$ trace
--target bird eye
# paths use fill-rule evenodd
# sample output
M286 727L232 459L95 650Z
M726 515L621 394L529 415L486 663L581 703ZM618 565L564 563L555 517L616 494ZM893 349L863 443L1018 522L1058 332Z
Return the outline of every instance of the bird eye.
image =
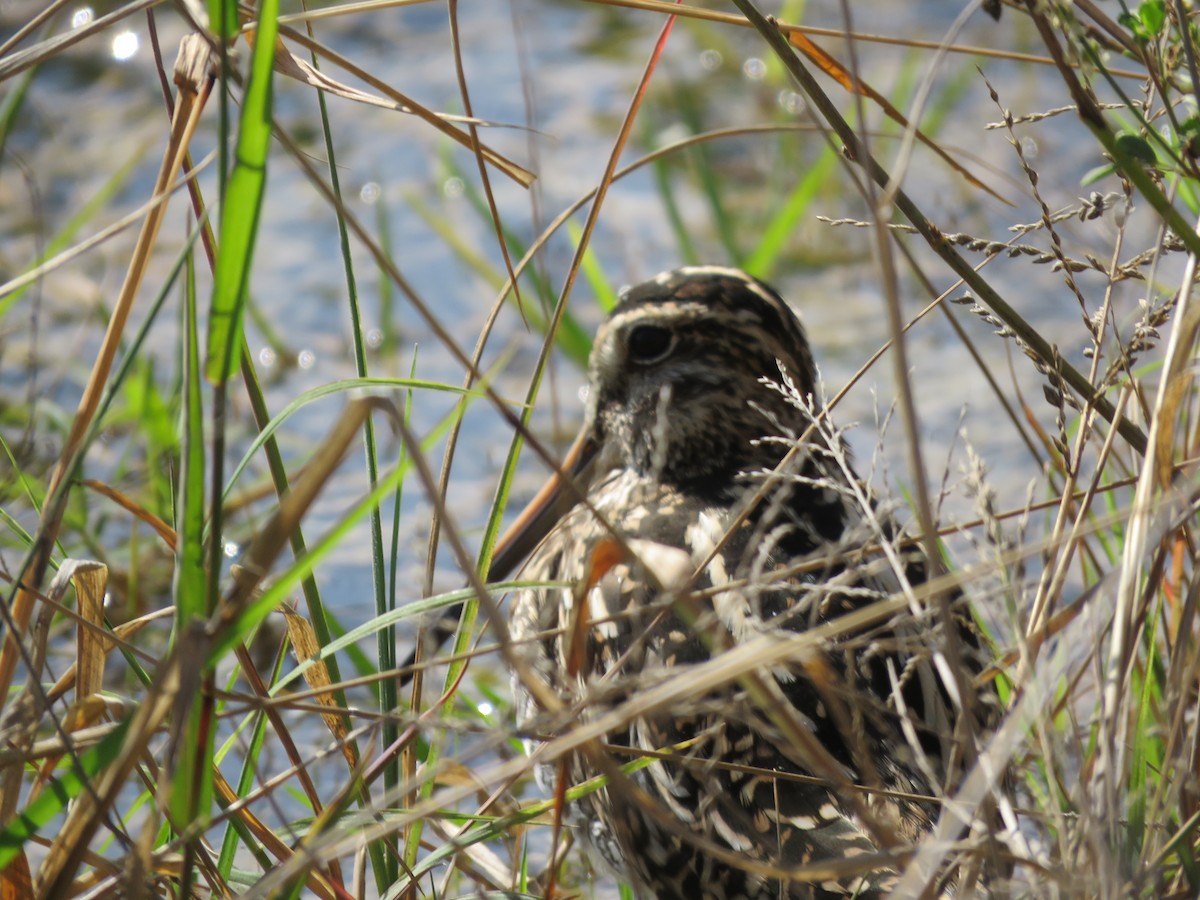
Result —
M651 325L638 325L630 331L627 338L628 353L630 361L645 364L656 362L665 357L673 347L674 337L671 331L662 327Z

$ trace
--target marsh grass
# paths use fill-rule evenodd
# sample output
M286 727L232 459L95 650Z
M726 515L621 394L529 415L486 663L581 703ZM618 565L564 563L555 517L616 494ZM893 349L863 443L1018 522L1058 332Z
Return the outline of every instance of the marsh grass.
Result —
M124 283L100 316L86 319L89 374L75 386L55 359L32 358L27 391L8 376L0 407L4 648L0 652L0 863L7 895L472 896L487 892L600 894L555 801L539 796L512 712L504 663L515 664L497 604L511 583L483 586L521 464L545 472L558 455L532 424L554 359L583 364L594 314L566 304L581 275L604 308L618 280L589 249L612 183L647 170L682 262L721 261L780 278L815 241L826 265L873 263L890 341L861 370L893 365L896 398L884 462L927 550L946 562L940 587L960 586L991 633L996 662L975 687L999 693L1005 714L977 746L977 763L945 799L958 811L900 860L904 896L917 896L945 857L999 853L1013 870L997 895L1194 897L1200 889L1200 729L1195 558L1197 313L1189 297L1200 240L1197 32L1182 4L1149 0L1115 20L1088 4L1057 12L1015 4L988 31L996 47L1024 44L1026 57L887 37L907 54L894 83L863 88L877 42L813 32L840 67L795 47L746 0L734 4L761 34L762 83L715 99L671 72L673 39L667 36L635 66L605 174L533 237L510 223L508 184L528 185L532 172L487 145L491 132L472 119L470 84L459 68L461 117L445 117L418 105L415 87L372 80L321 42L321 15L375 16L377 11L209 5L212 34L257 33L253 44L196 41L169 99L159 179L130 217ZM272 168L300 170L337 224L354 377L302 392L272 410L242 332L249 312L277 348L289 344L288 322L265 320L248 294ZM368 223L353 212L338 181L338 136L321 95L316 156L271 118L273 93L305 65L364 82L442 134L441 165L461 183L491 243L473 246L420 190ZM941 315L975 361L976 411L1014 446L1002 491L970 443L939 469L918 425L926 385L903 351L931 321ZM30 318L41 279L90 259L132 168L116 164L46 245L15 261L0 292L1 341L11 344ZM464 337L420 291L392 250L389 216L415 216L495 293L483 330ZM143 3L68 29L58 5L22 24L0 49L0 144L20 131L27 88L77 41L99 41ZM404 377L374 375L361 285L381 276L381 304L422 327L460 375L452 384L419 377L418 356L386 319L384 345L412 360ZM1003 177L938 136L981 76L1011 150ZM489 498L455 496L458 458L480 450L459 431L475 407L497 410L511 434ZM348 621L322 573L365 533L375 615ZM1096 165L1085 188L1041 170L1028 141L1070 119ZM494 321L519 315L542 340L515 400L496 391L511 358L485 352ZM693 40L736 59L742 15L670 5ZM594 704L601 724L696 699L700 681L649 684L639 703ZM276 440L300 409L342 395L320 444L286 455ZM637 29L666 22L667 4L579 2L580 11ZM545 734L544 761L593 747L605 729L580 716ZM361 464L357 498L316 531L307 515L339 473ZM452 639L401 673L415 626L461 609ZM953 217L904 191L913 161L964 206L991 214ZM703 685L730 684L758 673L763 658L739 647L703 666ZM1069 309L1078 355L1042 336L1039 304ZM401 512L415 495L434 513L421 548ZM992 843L967 829L989 796L1003 814ZM174 368L144 348L171 321L177 325ZM1021 77L1038 72L1033 92L973 71L1002 61ZM970 175L951 169L881 105L891 105ZM688 131L658 145L655 118L669 109ZM34 403L35 383L70 395L62 409ZM454 521L465 502L487 511L468 535ZM415 412L441 397L436 425L417 431ZM787 97L782 106L730 102L751 91ZM435 589L435 571L449 564L465 588ZM614 755L613 779L654 763ZM449 3L451 41L471 8ZM187 206L188 225L164 224L163 210ZM566 789L566 803L603 787L599 780ZM191 173L216 167L215 194ZM1049 296L1013 295L1026 278ZM854 210L818 227L818 210ZM902 293L927 293L920 315ZM799 21L801 6L789 3L779 21ZM798 129L812 155L796 160ZM281 73L276 47L296 55Z

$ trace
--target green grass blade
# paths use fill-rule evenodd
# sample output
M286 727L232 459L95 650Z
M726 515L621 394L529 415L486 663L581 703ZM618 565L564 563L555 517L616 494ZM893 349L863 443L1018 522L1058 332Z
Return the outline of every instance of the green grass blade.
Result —
M337 202L334 206L347 291L357 376L368 377L367 349L348 229L342 211L343 198L337 166L336 152L324 92L318 92L317 97L328 165L330 185ZM387 611L387 584L384 569L382 517L380 508L377 504L369 510L371 542L372 584L377 615ZM397 877L395 851L385 854L382 842L373 842L367 847L378 891L382 890ZM380 712L384 719L383 730L384 746L390 746L398 737L398 728L388 714L397 707L395 682L389 678L378 685ZM373 418L368 417L363 424L363 444L368 485L374 487L378 480L378 455ZM396 668L396 647L393 632L383 629L377 636L377 664L382 671ZM329 632L325 607L310 605L310 617L321 641L328 644ZM385 784L393 786L399 781L399 760L394 760L385 770ZM359 798L363 806L369 805L369 797L364 792ZM314 51L311 58L314 68L319 68L319 59ZM337 668L331 668L331 678L340 679Z
M199 329L193 265L189 259L186 295L186 326L183 338L184 379L183 434L176 528L178 534L174 588L176 612L174 641L184 640L195 624L207 620L206 598L209 594L204 563L204 526L205 459ZM170 804L174 822L188 823L207 819L212 808L213 784L211 763L214 732L209 726L212 713L211 693L206 692L207 701L191 703L174 768Z
M222 627L211 648L208 663L214 663L239 642L250 635L300 581L343 542L353 527L401 483L411 469L411 460L404 465L398 466L387 474L357 503L313 546L308 548L304 556L297 560ZM438 427L425 441L437 440L442 429Z
M414 379L388 378L354 378L335 381L306 391L290 402L267 423L249 446L228 480L223 497L227 501L241 475L259 450L292 415L311 402L339 393L360 389L381 388L397 388L424 389L462 394L474 398L485 396L482 392L465 390L459 386Z
M227 41L234 37L238 29L237 0L208 0L207 6L209 18L209 27L217 37Z
M760 239L742 263L744 269L754 276L765 279L773 277L780 259L786 251L789 239L794 235L797 225L808 212L815 196L829 181L839 164L837 156L831 147L825 146L821 154L789 195L763 231Z
M617 291L605 274L602 267L593 250L589 247L583 253L580 270L592 291L599 306L606 314L614 308L619 300ZM582 237L582 230L570 220L567 225L569 237L577 248ZM587 353L590 353L591 342L589 337L587 341ZM586 354L582 360L586 367Z
M349 648L381 631L390 629L402 621L440 611L477 597L472 588L465 588L414 601L372 618L352 628L322 648L318 654L302 662L273 684L272 693L279 691L300 677L305 670L343 650ZM517 580L497 583L489 586L498 598L511 590L533 588L560 589L571 585L558 581L542 581Z
M243 317L266 182L267 162L271 136L273 69L279 0L263 0L260 9L250 76L243 100L235 163L229 178L222 205L219 250L215 266L206 376L214 383L225 383L233 373L241 354Z

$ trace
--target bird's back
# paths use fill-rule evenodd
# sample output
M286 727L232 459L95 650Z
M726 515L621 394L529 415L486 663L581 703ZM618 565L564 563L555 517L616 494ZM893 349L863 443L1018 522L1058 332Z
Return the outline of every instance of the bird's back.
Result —
M776 508L773 521L752 513L725 538L741 507L683 493L630 470L619 470L592 487L589 507L577 506L549 536L525 570L529 579L562 581L569 588L521 591L513 605L513 637L526 644L527 660L564 696L582 721L616 716L605 741L630 752L613 754L615 764L633 762L641 752L670 755L626 779L609 772L610 787L583 800L575 819L587 839L614 870L660 898L838 896L857 889L882 891L895 879L891 871L782 886L768 873L813 864L875 856L881 847L906 844L929 826L938 809L931 801L897 799L895 793L926 798L941 792L927 773L942 771L945 733L935 735L928 722L952 717L927 662L936 649L935 629L898 628L892 615L836 637L841 615L889 601L901 582L882 555L865 558L857 551L872 540L847 498L823 488L791 487L812 509L815 491L823 495L824 516L839 520L833 540L797 523L788 509ZM773 661L764 671L745 653L728 673L714 671L735 647L760 647ZM600 774L593 760L579 753L569 763L572 784ZM900 725L893 689L905 700L909 733ZM662 704L646 713L639 701L658 692ZM529 703L523 717L536 730L536 710ZM810 747L796 744L796 730L815 739Z

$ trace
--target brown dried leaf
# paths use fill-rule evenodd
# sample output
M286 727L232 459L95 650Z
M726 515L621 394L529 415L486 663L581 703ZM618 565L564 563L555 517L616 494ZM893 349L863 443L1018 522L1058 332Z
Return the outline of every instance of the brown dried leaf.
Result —
M106 653L112 644L100 635L104 623L103 606L108 580L108 567L100 563L78 565L72 574L77 600L77 609L81 621L77 624L76 698L82 700L101 691L103 683Z
M290 638L300 661L309 663L302 673L307 685L316 693L314 697L317 703L335 711L328 714L322 714L322 718L330 732L340 745L351 767L356 766L357 758L353 743L348 740L349 728L344 713L330 689L333 683L326 663L318 658L321 648L311 624L307 618L293 611L284 609Z
M103 646L105 654L109 652L116 646L118 641L125 641L147 625L160 619L174 617L174 606L156 610L117 626L113 629L111 638L96 634L97 642ZM55 701L76 685L77 666L72 665L63 674L49 691L47 695L48 701Z
M202 641L181 641L167 660L160 666L128 725L123 743L115 759L92 779L89 790L81 792L70 807L65 820L56 833L42 861L37 879L37 890L43 896L66 896L77 870L89 852L90 843L118 795L128 785L130 773L149 750L149 744L167 719L178 695L199 691L199 678L207 648Z
M23 900L34 895L31 872L27 858L23 851L18 851L15 857L0 873L0 900Z

